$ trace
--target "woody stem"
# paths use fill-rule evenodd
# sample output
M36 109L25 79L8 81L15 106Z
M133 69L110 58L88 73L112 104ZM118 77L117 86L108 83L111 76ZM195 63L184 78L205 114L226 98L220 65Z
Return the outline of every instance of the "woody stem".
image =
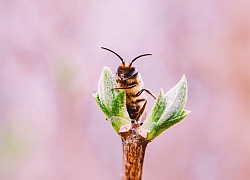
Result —
M142 175L142 171L144 159L145 152L147 145L149 141L147 141L142 137L139 135L136 129L132 129L132 130L126 132L120 133L122 141L123 153L123 175L122 179L125 180L141 180Z

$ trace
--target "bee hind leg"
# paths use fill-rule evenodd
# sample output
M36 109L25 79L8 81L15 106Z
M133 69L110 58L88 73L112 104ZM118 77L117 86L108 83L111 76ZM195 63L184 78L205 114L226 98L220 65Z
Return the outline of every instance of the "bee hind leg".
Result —
M147 103L146 99L145 102L140 110L137 115L135 119L137 123L140 123L138 124L142 125L142 122L138 122L139 118L143 113L145 110Z
M140 121L139 123L139 119L141 115L142 115L145 110L147 103L146 98L145 100L144 98L145 102L140 110L136 116L135 119L131 119L131 123L133 128L138 128L138 127L143 125L143 122Z

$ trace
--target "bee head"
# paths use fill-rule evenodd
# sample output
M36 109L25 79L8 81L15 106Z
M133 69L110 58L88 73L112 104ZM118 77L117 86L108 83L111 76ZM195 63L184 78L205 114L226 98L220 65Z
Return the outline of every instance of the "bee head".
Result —
M124 81L128 79L137 75L138 74L138 70L134 67L133 67L129 64L132 64L127 62L123 65L123 64L118 67L117 72L117 77L122 81Z
M122 63L123 64L118 67L117 74L118 78L122 81L124 81L137 75L138 74L138 70L134 67L132 65L134 61L141 57L151 55L153 54L145 54L138 56L132 60L132 61L128 63L128 62L125 63L121 57L115 52L107 48L103 47L101 47L101 48L111 52L118 56Z

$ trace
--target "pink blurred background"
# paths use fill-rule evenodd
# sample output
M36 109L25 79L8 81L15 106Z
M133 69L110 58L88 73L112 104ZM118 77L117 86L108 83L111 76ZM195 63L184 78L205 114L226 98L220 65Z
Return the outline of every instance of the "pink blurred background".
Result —
M0 171L0 179L7 180L118 180L121 175L122 154L121 141L109 124L95 102L91 92L97 89L97 84L102 68L107 65L114 73L121 62L116 56L99 48L103 46L112 49L128 61L143 53L152 53L153 56L143 58L134 63L140 71L144 80L145 86L157 94L162 87L166 92L178 82L184 73L188 79L189 95L186 109L193 111L184 121L169 130L148 145L143 174L143 180L164 180L168 179L179 180L239 180L250 179L250 27L250 2L246 0L193 1L189 0L129 1L94 1L77 0L73 1L45 0L28 1L24 0L0 0ZM150 106L146 109L148 113L154 101L149 97Z

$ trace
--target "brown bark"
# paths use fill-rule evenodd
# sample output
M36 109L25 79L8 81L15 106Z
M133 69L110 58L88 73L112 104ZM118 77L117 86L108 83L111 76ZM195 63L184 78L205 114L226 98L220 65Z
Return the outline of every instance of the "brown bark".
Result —
M145 152L147 145L149 141L145 140L138 132L138 128L133 128L128 131L120 133L122 141L123 151L123 175L122 179L125 180L141 180L142 175L142 171L144 159Z

